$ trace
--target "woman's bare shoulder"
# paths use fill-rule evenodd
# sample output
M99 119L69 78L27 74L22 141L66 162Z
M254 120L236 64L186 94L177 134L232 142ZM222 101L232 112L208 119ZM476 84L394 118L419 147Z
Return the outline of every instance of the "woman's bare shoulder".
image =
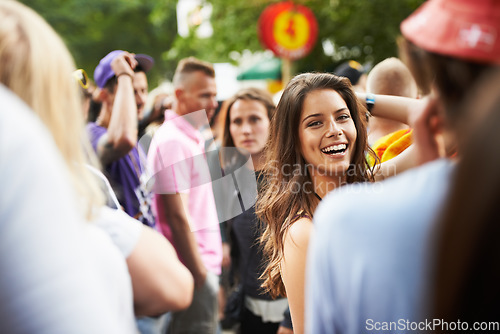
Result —
M313 227L312 219L307 216L303 216L298 219L292 223L285 235L285 246L290 242L298 247L307 246Z

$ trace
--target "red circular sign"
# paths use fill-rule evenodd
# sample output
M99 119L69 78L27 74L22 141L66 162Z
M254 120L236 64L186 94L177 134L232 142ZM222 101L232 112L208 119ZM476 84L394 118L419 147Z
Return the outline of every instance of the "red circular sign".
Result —
M309 8L289 2L281 2L276 4L268 6L261 15L258 23L260 40L263 45L273 51L277 56L293 60L302 58L308 54L314 46L318 35L318 25L314 15Z

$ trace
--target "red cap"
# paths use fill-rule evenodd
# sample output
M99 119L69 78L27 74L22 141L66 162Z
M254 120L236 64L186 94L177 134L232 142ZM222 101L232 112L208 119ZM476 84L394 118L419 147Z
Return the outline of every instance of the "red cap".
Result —
M482 63L500 64L500 0L428 0L411 15L401 23L401 31L404 37L423 49L432 52Z

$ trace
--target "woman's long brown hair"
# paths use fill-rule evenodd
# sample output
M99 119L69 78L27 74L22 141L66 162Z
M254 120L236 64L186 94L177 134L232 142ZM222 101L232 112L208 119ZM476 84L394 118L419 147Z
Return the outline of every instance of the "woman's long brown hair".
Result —
M299 151L300 146L298 134L299 125L303 104L306 97L310 92L325 89L337 91L346 103L357 130L356 146L350 166L347 172L346 183L364 182L372 179L373 170L369 165L366 158L366 153L374 154L368 146L366 127L365 108L358 100L348 79L325 73L306 73L297 76L291 80L285 89L270 125L270 137L266 149L266 165L264 171L267 180L256 204L256 213L262 221L267 223L261 241L263 245L264 256L267 260L266 267L262 276L263 282L263 288L273 296L286 295L280 272L280 264L283 258L284 238L296 215L300 212L312 217L319 200L314 196L312 181L306 170L306 162Z

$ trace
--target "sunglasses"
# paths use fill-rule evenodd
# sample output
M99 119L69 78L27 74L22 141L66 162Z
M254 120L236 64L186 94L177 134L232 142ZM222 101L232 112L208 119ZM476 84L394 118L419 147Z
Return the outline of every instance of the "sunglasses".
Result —
M73 72L73 76L78 82L83 89L85 89L89 88L89 79L87 74L84 69L79 69Z

